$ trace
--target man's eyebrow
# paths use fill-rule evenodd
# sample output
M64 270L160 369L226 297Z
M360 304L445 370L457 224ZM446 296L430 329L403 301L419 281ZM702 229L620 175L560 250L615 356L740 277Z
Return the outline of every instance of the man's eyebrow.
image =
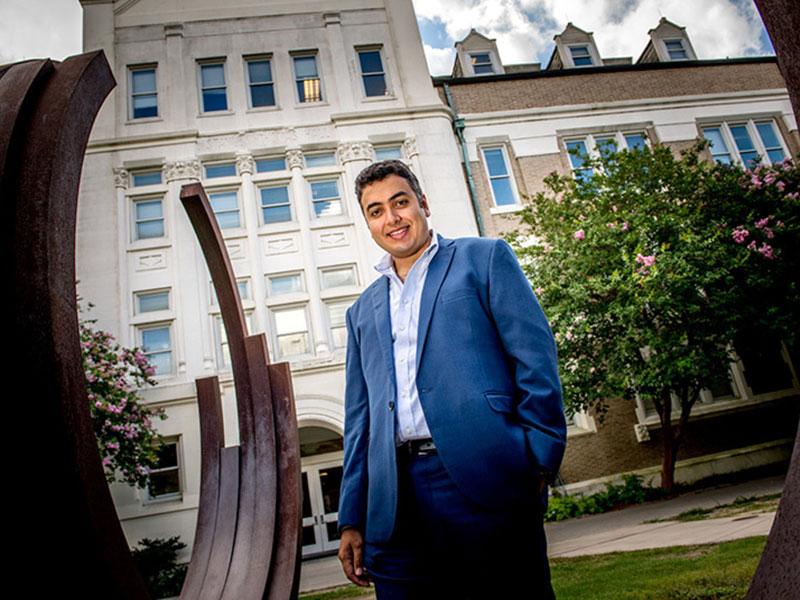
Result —
M386 202L390 202L400 196L408 195L406 191L400 190L391 196ZM375 201L377 202L372 202L366 206L365 211L369 211L373 206L379 206L383 203Z

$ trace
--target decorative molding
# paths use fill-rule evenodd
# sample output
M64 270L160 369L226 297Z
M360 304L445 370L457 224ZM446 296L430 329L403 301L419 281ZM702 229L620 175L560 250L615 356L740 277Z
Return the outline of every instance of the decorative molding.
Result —
M304 161L303 154L301 150L294 149L286 151L286 159L290 169L298 168L302 169L304 165Z
M337 149L339 160L342 165L352 161L361 160L372 161L374 158L374 152L372 144L365 142L357 142L353 143L340 143Z
M196 159L185 159L166 163L164 166L164 177L167 183L178 180L186 179L199 181L201 177L201 169L200 162Z
M252 155L248 154L237 154L236 159L236 165L237 171L240 176L243 174L247 173L252 175L255 171L255 161Z
M404 153L407 158L410 159L414 156L418 155L419 153L417 146L416 136L409 136L404 140L403 145Z
M275 238L266 240L265 249L265 254L268 255L295 253L299 251L296 238L292 237L288 237L284 238Z
M234 241L226 241L225 244L230 260L239 260L247 258L243 242L239 240Z
M319 241L318 245L320 249L344 246L348 246L348 240L345 231L335 231L320 234L318 239Z
M114 182L115 188L128 189L130 182L130 175L128 171L124 168L113 168Z
M164 25L164 34L165 38L172 37L183 37L183 31L184 27L182 23L168 23Z
M340 13L336 12L329 13L324 13L323 16L324 24L326 27L330 25L341 25L341 17Z
M164 252L158 252L160 253L148 254L141 254L136 257L136 264L135 269L137 272L164 269L167 266L166 261L166 256Z
M651 440L649 430L645 424L638 423L634 424L634 428L637 442L641 443Z

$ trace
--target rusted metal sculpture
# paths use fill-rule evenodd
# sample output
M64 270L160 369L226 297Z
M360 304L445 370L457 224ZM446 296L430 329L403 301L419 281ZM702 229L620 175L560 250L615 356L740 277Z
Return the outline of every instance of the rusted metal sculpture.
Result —
M96 115L115 82L102 51L56 61L40 60L0 66L0 190L4 215L3 249L14 265L13 296L14 330L6 342L14 347L6 373L22 382L23 394L8 396L5 408L8 465L6 488L22 498L7 514L11 525L21 525L21 534L8 537L12 565L7 584L20 580L25 594L51 598L77 591L83 598L147 599L150 595L133 562L103 472L90 415L81 356L75 286L75 243L78 190L86 144ZM269 365L265 335L246 336L241 304L223 241L201 185L186 186L181 197L200 239L219 298L233 363L240 428L240 446L224 447L219 382L215 376L197 381L202 439L202 486L194 554L182 595L183 599L284 599L297 596L300 562L301 496L299 442L289 364ZM25 433L21 440L12 439L15 430Z
M13 491L12 509L6 513L6 525L22 531L6 538L11 569L6 565L6 586L22 586L21 594L38 597L60 597L72 590L87 598L148 599L149 595L133 561L115 510L102 467L90 415L81 356L75 284L76 215L79 183L87 141L96 115L115 82L102 52L92 52L59 62L35 60L0 67L0 184L4 254L13 265L13 334L5 337L12 363L5 366L7 395L4 410L7 469L4 480L7 492ZM14 432L24 433L15 440Z
M245 320L234 275L215 216L201 184L193 183L182 187L181 200L197 235L217 294L230 352L236 393L240 446L224 447L218 377L197 379L202 445L201 497L193 553L181 598L244 600L260 598L283 599L296 596L299 582L301 539L301 492L299 441L289 367L288 362L270 365L265 334L247 336Z

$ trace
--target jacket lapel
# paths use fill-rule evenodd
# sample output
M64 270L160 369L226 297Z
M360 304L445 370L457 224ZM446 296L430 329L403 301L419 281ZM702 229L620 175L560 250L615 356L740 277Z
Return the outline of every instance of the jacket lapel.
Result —
M430 263L425 281L421 298L417 339L416 364L416 372L419 372L421 358L435 302L440 288L450 265L455 248L451 239L444 238L438 235L439 248Z
M378 285L374 288L373 299L375 325L380 348L389 374L390 384L392 390L392 399L396 393L394 391L396 383L395 378L391 321L389 294L389 279L382 275L379 280Z

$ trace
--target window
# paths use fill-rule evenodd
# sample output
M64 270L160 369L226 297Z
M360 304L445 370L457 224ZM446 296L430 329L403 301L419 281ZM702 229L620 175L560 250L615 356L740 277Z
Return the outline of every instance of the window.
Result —
M160 169L156 170L138 171L132 172L132 187L138 187L152 185L160 185L162 182L162 174Z
M570 53L574 66L578 67L583 66L592 66L593 62L588 45L581 45L579 46L569 46Z
M275 99L274 88L271 65L271 61L265 57L258 59L249 59L246 61L247 67L247 81L249 88L250 107L255 108L269 106L275 106Z
M156 450L157 458L156 467L151 469L148 476L148 482L146 490L148 501L157 501L181 499L179 448L178 439L164 439Z
M327 302L326 304L332 344L332 349L345 348L347 344L347 331L345 317L346 311L353 303L352 299Z
M375 156L377 161L392 159L400 160L403 158L402 147L401 145L393 145L391 146L375 147Z
M384 70L382 64L381 53L379 49L361 50L358 53L365 95L368 97L376 97L388 95Z
M287 273L267 276L267 292L270 297L293 293L304 292L305 290L301 273Z
M333 288L358 285L355 268L354 264L343 267L327 268L320 271L321 283L322 290Z
M707 126L702 128L703 135L710 144L709 149L715 161L723 164L740 163L746 167L751 168L761 163L774 163L781 162L787 155L784 145L778 134L775 123L771 120L759 121L748 120L741 122L729 123L725 122Z
M343 206L338 187L338 181L335 179L310 182L314 212L317 217L323 217L343 214Z
M495 206L506 206L519 204L512 183L505 149L502 145L497 147L485 148L482 149L493 196Z
M618 132L593 134L580 138L564 140L574 178L584 180L592 177L593 169L585 165L590 156L606 157L621 149L634 150L639 150L647 146L644 132Z
M146 67L131 67L129 71L130 75L130 114L132 119L149 118L158 116L156 77L156 66L148 66Z
M261 210L263 224L287 222L292 220L291 208L289 196L289 189L287 185L279 185L281 186L267 187L260 188Z
M681 39L672 39L670 40L664 40L665 47L669 56L670 60L688 60L688 55Z
M310 339L307 322L306 310L304 306L272 310L275 325L276 347L279 357L287 357L310 353Z
M494 70L492 64L490 53L477 53L475 54L470 54L471 64L475 75L489 74L493 74Z
M151 312L169 309L169 290L154 292L140 292L135 295L136 301L135 312L138 314L147 312Z
M206 179L225 177L231 177L236 176L236 166L234 162L230 162L228 163L221 163L208 165L204 165L204 174Z
M146 357L151 365L155 367L156 371L156 375L168 375L172 373L172 361L171 334L169 325L160 325L140 329L141 346L143 353Z
M285 158L281 157L276 158L268 158L256 160L256 172L259 173L279 171L283 171L286 170L286 165Z
M231 369L232 364L227 336L221 315L215 315L214 320L214 329L216 337L217 363L218 370L227 370ZM245 313L245 319L246 327L248 332L252 332L253 328L252 313Z
M298 99L299 103L319 102L323 99L322 95L321 84L317 66L317 55L293 56Z
M327 166L336 166L337 164L336 157L334 152L325 152L327 153L306 154L304 155L306 166L307 168L311 168Z
M163 237L165 234L162 198L151 198L134 201L134 208L135 217L134 236L135 240Z
M217 220L220 229L236 228L241 226L238 202L238 195L236 191L226 191L222 192L209 193L209 200Z
M237 289L241 300L247 300L251 298L250 293L249 279L247 278L237 280ZM210 297L212 305L217 305L218 301L215 287L214 289L213 281L209 281Z
M202 96L202 112L224 111L228 109L226 90L224 67L224 62L200 63L201 94Z

